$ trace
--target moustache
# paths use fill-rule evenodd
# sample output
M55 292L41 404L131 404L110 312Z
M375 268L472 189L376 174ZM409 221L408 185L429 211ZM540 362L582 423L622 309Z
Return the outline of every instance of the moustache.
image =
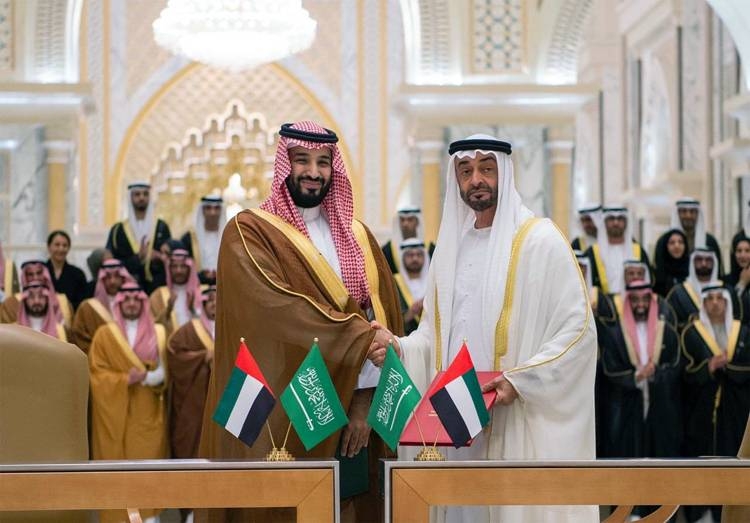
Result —
M323 183L323 178L319 176L315 177L308 175L303 175L298 178L299 181L304 181L319 182Z
M470 196L475 193L480 191L484 191L491 192L491 189L488 184L487 184L483 182L476 187L471 188L466 192L467 196Z

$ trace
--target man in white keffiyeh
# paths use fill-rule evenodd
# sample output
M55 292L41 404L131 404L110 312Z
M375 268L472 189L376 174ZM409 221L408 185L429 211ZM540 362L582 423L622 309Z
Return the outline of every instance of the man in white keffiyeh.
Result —
M485 391L495 388L499 394L491 411L491 422L469 447L448 450L448 459L595 459L594 412L594 385L596 358L596 334L584 284L574 256L565 238L550 220L534 218L532 212L524 206L514 184L510 144L486 135L475 135L450 145L443 214L425 295L423 315L418 330L398 341L406 369L423 393L437 372L448 367L465 340L477 371L504 371L501 375L483 386ZM452 507L438 510L438 520L538 522L599 521L595 506L562 507ZM384 349L373 344L369 355L376 364L384 354Z

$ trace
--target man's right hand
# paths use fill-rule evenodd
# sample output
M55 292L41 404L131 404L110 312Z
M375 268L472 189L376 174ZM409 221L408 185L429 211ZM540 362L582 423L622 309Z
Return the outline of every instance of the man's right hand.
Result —
M138 257L141 262L144 262L148 253L148 244L147 237L145 236L141 238L140 247L140 248L138 252Z
M371 326L375 331L375 336L367 354L368 359L377 367L382 367L387 351L388 346L392 344L397 355L400 357L401 353L400 347L396 338L393 334L384 327L375 321L371 321Z
M635 378L638 383L644 379L647 379L654 375L655 371L655 366L653 362L649 362L648 364L640 368L636 373Z
M414 302L407 311L404 316L404 321L409 322L417 318L421 315L423 308L423 300L421 299Z
M711 374L713 374L717 369L724 368L728 362L727 357L724 353L719 355L716 355L711 358L708 363L708 367Z
M128 385L133 385L141 382L145 379L146 375L146 371L141 371L134 367L131 367L128 372Z

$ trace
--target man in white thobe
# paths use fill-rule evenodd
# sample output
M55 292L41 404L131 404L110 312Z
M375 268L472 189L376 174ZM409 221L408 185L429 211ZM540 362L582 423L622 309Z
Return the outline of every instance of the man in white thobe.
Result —
M604 234L599 234L596 242L587 251L592 263L592 278L594 285L598 286L604 294L617 294L624 290L623 276L624 262L628 260L640 261L650 267L649 259L644 249L633 239L632 222L627 208L620 205L611 205L603 208L602 215L605 229Z
M443 214L419 328L408 337L395 339L407 370L423 394L437 372L447 368L465 340L477 371L504 371L501 376L482 386L485 391L495 388L499 394L491 411L491 421L470 447L448 450L449 459L538 460L595 459L594 390L596 359L596 333L585 284L567 240L550 220L537 218L524 206L514 184L510 145L487 135L476 135L451 144ZM438 509L438 520L454 521L553 522L599 522L596 506L564 506L504 507L451 507ZM369 355L376 364L384 357L385 349L373 343Z

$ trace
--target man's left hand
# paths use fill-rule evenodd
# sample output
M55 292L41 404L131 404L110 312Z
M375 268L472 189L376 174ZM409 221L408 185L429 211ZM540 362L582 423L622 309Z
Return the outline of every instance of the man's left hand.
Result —
M366 421L373 393L373 389L359 389L354 391L351 404L348 412L349 424L344 428L342 436L341 448L340 452L342 456L353 457L357 455L363 447L367 447L368 445L371 428Z
M497 395L493 406L502 405L507 406L513 403L518 396L517 392L510 382L502 375L501 375L482 385L482 393L487 392L493 390L493 389L497 391Z

